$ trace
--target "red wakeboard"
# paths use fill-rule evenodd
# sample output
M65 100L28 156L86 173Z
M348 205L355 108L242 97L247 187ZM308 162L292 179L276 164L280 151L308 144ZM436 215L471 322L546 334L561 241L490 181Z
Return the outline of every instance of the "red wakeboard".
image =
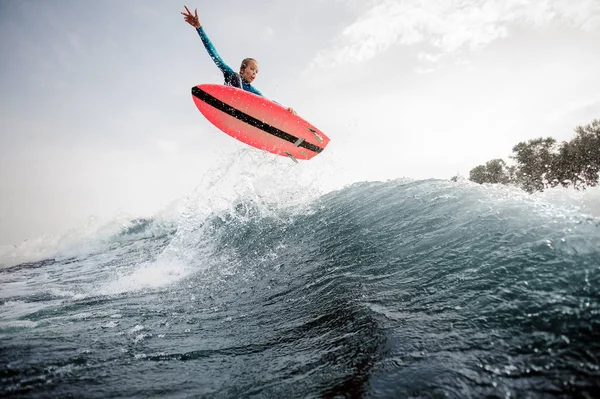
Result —
M224 132L240 141L252 146L278 155L287 156L294 160L301 159L306 160L310 159L324 150L330 140L325 134L302 118L289 112L286 108L265 98L234 87L212 84L202 84L192 88L192 97L199 110L211 123Z

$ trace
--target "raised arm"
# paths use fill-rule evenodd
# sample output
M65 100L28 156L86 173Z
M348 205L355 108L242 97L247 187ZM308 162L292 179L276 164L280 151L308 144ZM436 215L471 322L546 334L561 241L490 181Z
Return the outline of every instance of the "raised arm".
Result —
M197 8L194 14L191 13L189 9L185 5L186 12L181 13L184 17L185 21L196 29L207 51L217 66L225 75L227 77L235 73L222 59L217 52L212 43L209 39L201 25L198 16Z
M207 36L202 27L198 27L197 31L208 53L214 62L221 71L227 76L234 73L234 72L222 59L217 52L212 43Z
M185 8L185 12L180 13L184 16L185 21L196 29L207 51L217 66L223 73L226 81L228 81L235 73L221 58L206 34L200 23L197 8L193 15L186 5ZM242 88L260 96L264 97L262 93L255 88L248 82L242 82ZM297 113L291 108L286 109L293 114Z

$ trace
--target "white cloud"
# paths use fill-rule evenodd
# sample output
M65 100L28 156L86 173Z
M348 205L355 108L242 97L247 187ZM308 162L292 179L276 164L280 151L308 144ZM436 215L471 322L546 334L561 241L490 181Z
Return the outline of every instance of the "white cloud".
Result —
M422 43L435 47L440 54L451 53L463 48L474 50L484 47L495 40L508 36L511 24L533 27L544 26L554 22L564 22L583 30L592 30L600 28L600 0L580 0L576 2L569 0L432 0L425 2L418 0L380 0L372 2L372 6L356 21L344 29L332 43L332 48L320 51L311 62L310 67L334 67L350 63L358 63L367 61L384 52L394 45L399 44L408 45Z
M435 54L425 53L423 52L418 54L418 59L425 62L434 63L438 62L442 56L442 54Z

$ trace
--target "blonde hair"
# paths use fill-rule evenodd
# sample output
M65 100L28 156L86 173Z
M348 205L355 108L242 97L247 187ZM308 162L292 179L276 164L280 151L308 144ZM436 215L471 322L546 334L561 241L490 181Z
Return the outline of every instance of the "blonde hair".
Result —
M242 62L240 68L240 73L246 68L251 61L253 61L256 63L258 62L253 58L244 58Z

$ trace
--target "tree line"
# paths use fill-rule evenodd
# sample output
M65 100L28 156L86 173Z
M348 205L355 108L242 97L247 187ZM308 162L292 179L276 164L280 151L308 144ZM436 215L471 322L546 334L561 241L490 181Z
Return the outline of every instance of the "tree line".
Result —
M502 159L493 159L472 169L469 174L469 180L478 183L489 183L512 184L520 187L530 193L552 187L561 186L572 186L579 189L598 185L600 166L600 120L594 120L589 124L575 128L575 136L572 140L559 143L552 137L538 138L519 143L513 147L512 154L508 158L513 161L510 165Z

